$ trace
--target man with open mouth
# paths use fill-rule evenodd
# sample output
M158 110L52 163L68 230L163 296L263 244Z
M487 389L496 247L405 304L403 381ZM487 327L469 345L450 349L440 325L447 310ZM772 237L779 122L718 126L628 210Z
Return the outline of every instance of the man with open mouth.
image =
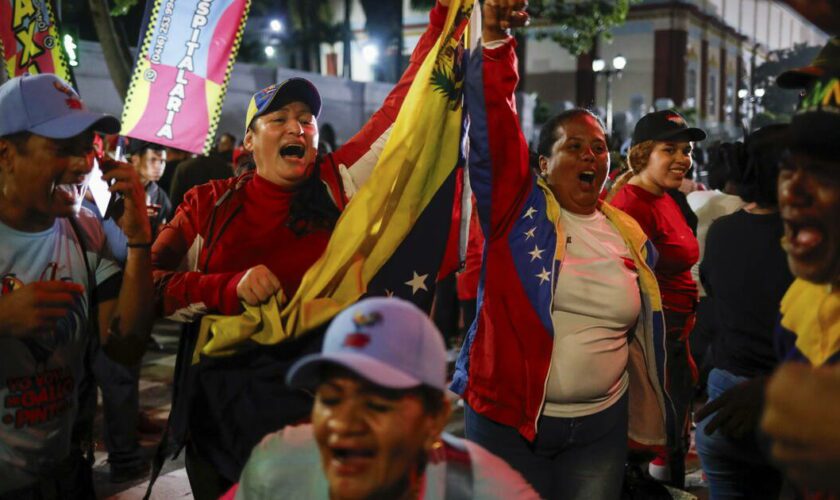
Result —
M476 444L441 432L450 415L450 404L444 392L446 385L446 354L442 335L425 313L409 302L396 298L369 298L347 308L334 319L327 331L322 352L302 358L290 370L287 380L290 386L315 390L312 425L289 427L267 436L254 450L243 472L235 498L241 500L264 500L277 498L338 499L514 499L523 500L539 498L522 477L503 461Z
M840 494L840 435L837 424L840 419L840 163L836 148L840 141L840 74L834 70L813 78L791 124L790 153L780 166L778 193L784 229L782 245L786 252L789 266L796 279L782 300L777 342L780 360L795 361L782 366L768 385L762 428L773 440L772 457L796 485L807 490Z
M131 165L109 161L103 164L103 179L124 198L124 209L117 222L127 238L127 256L123 273L111 255L98 219L81 204L92 168L94 132L116 133L120 126L115 117L87 111L77 93L65 82L51 74L13 78L0 87L0 274L4 278L0 297L0 459L0 498L94 498L92 489L85 490L82 471L91 472L78 443L70 440L80 403L79 388L91 334L98 331L105 353L124 364L138 364L150 331L152 288L150 252L151 236L143 189Z

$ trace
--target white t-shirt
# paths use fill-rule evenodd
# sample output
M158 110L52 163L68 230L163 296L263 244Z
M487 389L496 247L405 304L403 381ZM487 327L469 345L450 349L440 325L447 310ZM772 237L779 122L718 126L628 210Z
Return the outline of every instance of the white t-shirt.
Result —
M695 191L687 195L687 203L698 218L697 237L699 248L699 259L691 268L692 277L697 284L700 297L705 297L706 293L702 285L699 275L699 266L703 259L705 247L705 239L709 228L714 220L733 213L747 205L740 197L724 193L718 190L709 191Z
M266 500L270 499L301 500L327 499L329 486L322 468L320 455L311 424L287 427L266 437L254 449L241 475L235 500ZM473 499L523 500L538 499L539 497L528 483L504 461L472 442L445 435L444 439L457 442L466 447L471 462L473 482ZM446 499L447 461L429 460L424 474L423 499L428 500Z
M63 280L84 285L85 293L79 296L70 313L60 321L55 331L26 341L0 335L0 468L0 493L24 487L34 482L68 455L72 425L77 411L77 388L82 374L84 353L88 342L89 276L75 232L67 219L57 219L51 229L36 233L17 231L0 222L0 276L2 280L1 295L12 293L21 286L38 281ZM85 234L85 247L97 286L121 270L108 256L105 249L105 239L98 221L89 210L83 209L78 218L80 230Z
M637 320L641 306L641 299L632 255L621 235L600 210L585 216L562 211L561 222L566 234L566 253L558 276L553 303L554 344L543 413L551 417L571 418L594 414L614 404L626 392L628 381L626 369L628 357L627 332Z

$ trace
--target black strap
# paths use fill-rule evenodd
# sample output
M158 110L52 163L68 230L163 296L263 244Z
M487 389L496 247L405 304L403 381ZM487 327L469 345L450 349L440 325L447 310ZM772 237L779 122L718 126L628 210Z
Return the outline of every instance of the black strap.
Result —
M167 425L164 431L160 442L157 447L154 455L152 461L151 473L148 486L145 494L142 500L150 500L153 487L161 472L167 457L168 453L169 425Z
M91 336L85 358L85 368L87 375L91 375L92 370L91 366L93 353L97 350L100 342L98 316L98 308L95 302L95 289L96 285L95 272L90 263L87 254L87 246L84 233L79 226L76 216L67 218L79 244L86 271L88 283L87 289L88 303L88 330ZM91 468L95 460L95 445L93 437L92 420L90 429L74 428L74 433L82 433L79 437L81 453ZM95 396L92 395L94 405L91 409L95 412ZM94 392L95 387L91 387Z

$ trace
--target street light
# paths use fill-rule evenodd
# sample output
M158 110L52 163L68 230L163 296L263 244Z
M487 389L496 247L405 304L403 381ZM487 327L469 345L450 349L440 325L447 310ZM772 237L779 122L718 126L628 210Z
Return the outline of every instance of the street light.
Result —
M764 88L756 88L754 91L754 96L757 98L761 98L765 95L766 91Z
M592 61L592 68L596 75L601 74L606 75L606 125L607 133L612 135L613 131L613 110L612 87L612 81L614 76L620 78L627 63L626 58L619 54L612 59L612 69L607 69L605 60L599 58Z
M273 58L276 52L274 47L270 45L266 45L264 49L265 56L269 58Z
M278 19L272 19L269 24L271 31L278 33L282 32L283 28L282 22Z
M362 55L365 61L370 65L374 65L378 62L380 55L380 51L378 46L374 43L366 43L362 48Z

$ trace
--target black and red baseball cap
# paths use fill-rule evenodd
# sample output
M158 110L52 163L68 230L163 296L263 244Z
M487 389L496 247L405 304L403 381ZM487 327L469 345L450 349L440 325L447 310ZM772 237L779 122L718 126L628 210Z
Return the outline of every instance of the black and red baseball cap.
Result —
M702 141L708 136L701 128L689 127L684 117L676 111L670 110L664 110L649 113L641 118L635 126L630 147L646 141Z

